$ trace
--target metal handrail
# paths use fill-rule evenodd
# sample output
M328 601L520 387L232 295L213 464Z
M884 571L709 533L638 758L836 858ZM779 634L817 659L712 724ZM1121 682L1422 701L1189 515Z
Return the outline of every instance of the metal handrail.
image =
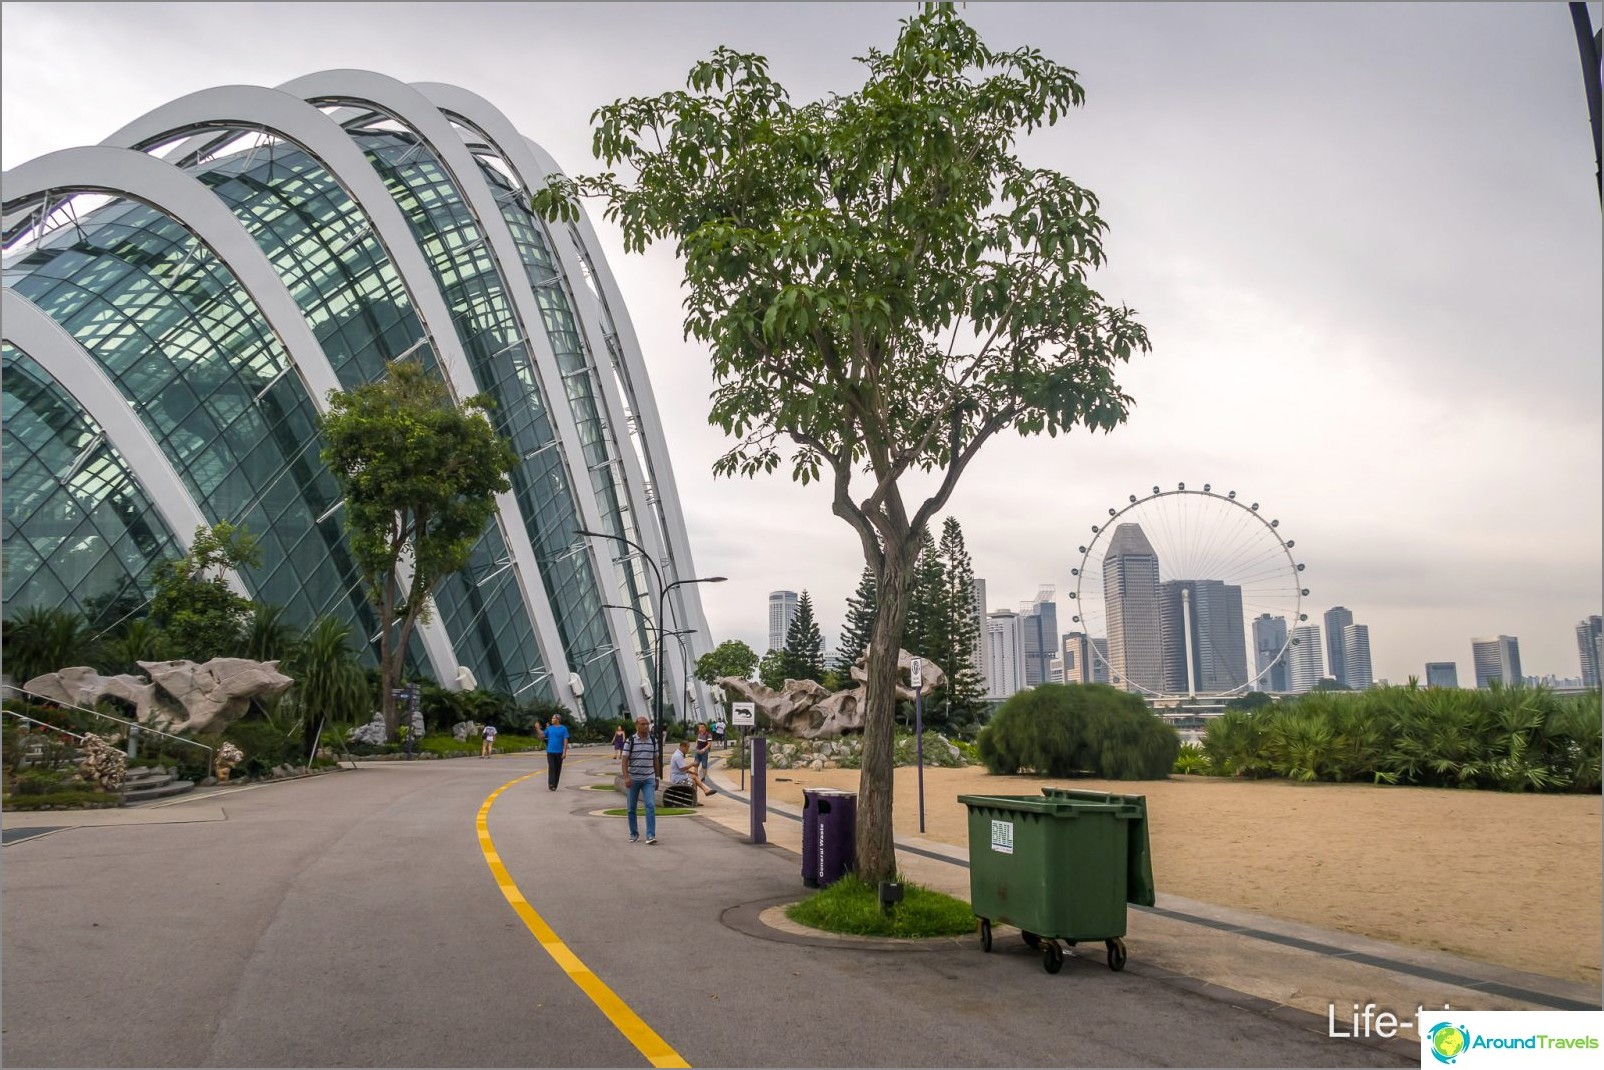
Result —
M143 733L152 733L175 741L182 744L198 747L208 752L208 776L215 775L216 748L139 723L91 709L86 708L48 696L44 696L15 685L0 685L4 689L50 704L64 707L131 727ZM17 716L23 716L12 711L5 711Z

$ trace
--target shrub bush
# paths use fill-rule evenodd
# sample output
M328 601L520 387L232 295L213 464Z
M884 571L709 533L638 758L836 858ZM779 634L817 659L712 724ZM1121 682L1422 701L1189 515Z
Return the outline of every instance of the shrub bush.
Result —
M5 808L9 810L30 810L58 808L106 808L120 806L122 801L120 796L98 791L84 790L64 790L46 794L12 795L5 800Z
M1172 771L1180 745L1178 734L1147 708L1140 697L1100 684L1045 684L1008 698L978 739L978 750L989 771L995 775L1029 772L1052 777L1087 775L1120 780L1163 779Z
M288 735L262 720L242 720L227 727L222 735L222 741L233 742L244 752L246 758L234 768L232 778L269 776L274 767L286 764L298 766L304 763L301 736L297 733Z

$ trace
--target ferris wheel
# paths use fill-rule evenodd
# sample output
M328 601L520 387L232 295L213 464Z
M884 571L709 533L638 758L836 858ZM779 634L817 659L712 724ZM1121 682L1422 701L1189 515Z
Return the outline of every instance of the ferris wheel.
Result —
M1291 649L1300 641L1296 629L1307 620L1301 601L1310 594L1302 585L1303 564L1293 558L1294 540L1283 538L1278 520L1264 517L1258 502L1243 502L1235 491L1215 492L1208 483L1195 490L1180 482L1173 491L1154 486L1148 495L1131 495L1123 508L1108 508L1106 522L1091 526L1091 542L1078 548L1081 563L1072 570L1076 651L1065 651L1066 680L1072 670L1082 682L1100 681L1153 698L1229 696L1252 690L1290 690Z

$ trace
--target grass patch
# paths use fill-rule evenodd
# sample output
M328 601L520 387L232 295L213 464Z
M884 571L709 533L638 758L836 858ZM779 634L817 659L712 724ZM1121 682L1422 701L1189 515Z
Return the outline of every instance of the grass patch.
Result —
M120 806L122 801L119 796L97 791L61 791L50 793L6 796L3 801L4 809L13 811L51 809L58 807L78 809L111 808Z
M695 810L687 808L675 807L671 808L659 808L655 810L656 817L683 816L693 814ZM622 817L626 816L626 810L622 808L604 810L603 813L607 816ZM637 810L638 815L644 811Z
M418 752L434 754L443 757L477 756L481 753L482 743L481 739L459 740L448 734L440 735L427 735L415 744ZM500 733L495 740L494 753L514 753L538 749L544 750L545 744L537 738Z
M800 924L829 932L858 935L909 938L956 936L975 931L976 921L969 903L904 880L904 901L895 906L889 915L881 912L876 888L850 873L835 883L786 909L786 916Z
M594 784L585 786L590 790L615 791L617 790L611 782L604 784Z

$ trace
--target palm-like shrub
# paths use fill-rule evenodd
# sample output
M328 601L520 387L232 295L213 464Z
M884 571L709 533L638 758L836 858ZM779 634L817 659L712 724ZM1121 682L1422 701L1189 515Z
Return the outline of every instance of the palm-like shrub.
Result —
M138 662L167 660L171 655L171 647L166 635L155 622L148 618L136 618L126 622L115 636L103 642L101 650L101 667L111 673L144 674Z
M1152 713L1140 698L1105 685L1046 685L1019 693L1006 701L977 739L980 757L992 774L1011 774L1023 770L1046 776L1061 777L1083 774L1126 780L1166 778L1173 766L1181 744L1174 730Z
M95 664L98 644L82 616L76 612L65 608L24 607L4 623L0 633L5 671L19 687L38 676L68 667Z
M310 748L320 726L327 723L346 724L364 721L375 706L367 674L358 662L349 625L333 617L323 616L318 618L293 646L280 665L281 671L295 681L287 698L300 710L306 726L305 743Z

